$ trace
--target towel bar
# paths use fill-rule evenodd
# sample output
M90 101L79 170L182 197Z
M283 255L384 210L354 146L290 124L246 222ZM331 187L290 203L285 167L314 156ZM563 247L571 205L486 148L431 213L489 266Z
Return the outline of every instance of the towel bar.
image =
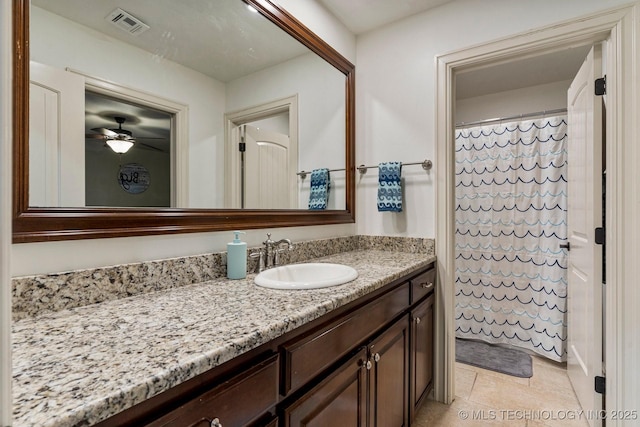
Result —
M403 163L403 166L417 165L421 165L425 171L432 169L433 163L432 161L427 159L422 162ZM378 166L369 166L361 165L357 167L357 169L361 175L366 173L367 169L372 168L378 168ZM304 180L311 172L302 170L296 174ZM330 169L329 172L341 171L345 171L344 167L339 169Z
M403 163L402 166L417 165L421 165L424 170L427 171L431 169L433 165L432 161L427 159L422 162ZM360 173L361 174L365 174L368 168L378 168L378 166L369 166L361 165L357 167L357 168Z

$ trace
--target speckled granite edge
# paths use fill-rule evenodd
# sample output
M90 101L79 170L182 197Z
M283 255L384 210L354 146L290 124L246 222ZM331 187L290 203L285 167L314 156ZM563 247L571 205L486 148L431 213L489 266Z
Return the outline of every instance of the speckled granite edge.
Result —
M226 252L215 253L106 267L65 272L54 274L20 277L12 279L12 319L15 321L48 313L146 293L169 289L190 284L201 283L226 276ZM312 259L360 249L369 249L417 253L431 255L435 253L433 239L384 236L345 236L341 237L295 242L295 251L282 253L281 264L301 262ZM248 258L248 272L255 271L257 260ZM249 253L256 248L249 248Z

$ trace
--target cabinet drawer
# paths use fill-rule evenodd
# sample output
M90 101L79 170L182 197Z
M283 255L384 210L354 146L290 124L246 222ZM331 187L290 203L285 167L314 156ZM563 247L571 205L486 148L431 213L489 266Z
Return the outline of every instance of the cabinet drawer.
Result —
M148 425L150 427L194 427L209 426L216 417L223 426L244 426L255 420L273 407L277 403L278 365L278 356L274 355L265 361L255 366L208 391Z
M422 298L432 292L435 288L436 272L436 268L432 268L416 277L411 280L411 303L417 302Z
M337 360L351 351L359 344L407 308L409 303L409 284L406 283L380 297L374 302L343 317L331 325L295 341L283 345L285 366L284 370L285 380L283 387L284 395L306 383Z

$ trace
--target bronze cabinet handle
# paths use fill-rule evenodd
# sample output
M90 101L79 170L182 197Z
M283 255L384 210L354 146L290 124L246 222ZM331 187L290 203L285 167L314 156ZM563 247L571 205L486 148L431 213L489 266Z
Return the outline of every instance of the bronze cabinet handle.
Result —
M195 423L190 425L189 427L193 427L199 424L203 421L205 421L209 423L210 427L222 427L222 425L217 417L212 420L212 419L205 417L204 417Z
M434 283L432 282L425 283L427 282L423 283L421 283L420 286L424 289L429 289L433 287L434 285Z

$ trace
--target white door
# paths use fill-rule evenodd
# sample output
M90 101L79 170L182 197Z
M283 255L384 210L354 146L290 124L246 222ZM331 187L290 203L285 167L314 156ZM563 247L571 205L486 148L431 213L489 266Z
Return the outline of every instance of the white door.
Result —
M66 71L32 61L30 66L29 145L29 205L39 207L85 207L85 163L84 152L85 82L83 77Z
M290 151L290 141L288 136L277 132L260 129L249 125L244 125L244 137L246 145L244 171L245 197L244 208L253 209L290 209L297 208L297 187L296 172L297 159L292 158Z
M602 98L594 95L594 81L601 76L601 46L593 47L568 90L568 234L570 246L568 261L568 374L583 410L588 411L598 411L602 409L602 396L594 391L594 376L602 376L602 247L594 242L595 227L602 227ZM601 425L600 421L589 417L589 425Z

